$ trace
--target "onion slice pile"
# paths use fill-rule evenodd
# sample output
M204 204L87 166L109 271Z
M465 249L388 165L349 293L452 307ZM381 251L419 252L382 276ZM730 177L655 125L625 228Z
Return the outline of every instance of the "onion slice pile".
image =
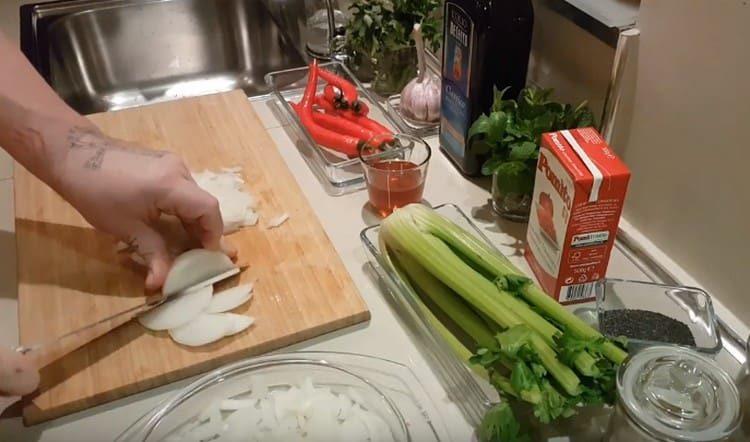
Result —
M350 395L352 390L335 392L326 387L316 387L308 376L300 385L277 385L269 387L260 382L253 382L252 391L214 403L197 416L174 430L166 439L170 441L184 440L253 441L299 441L322 442L336 441L359 442L387 442L394 441L393 433L385 420L360 400L359 395Z
M244 284L213 294L213 283L238 273L239 270L224 253L210 251L203 249L195 249L184 253L177 258L169 272L163 290L164 295L176 297L140 316L137 320L145 327L153 331L168 330L171 338L177 343L188 346L201 346L244 331L254 323L254 318L228 312L248 302L252 296L253 284Z
M218 200L224 225L224 233L228 234L238 230L242 227L256 225L259 217L256 211L258 203L257 199L243 188L245 182L240 173L241 168L237 167L225 168L220 172L206 171L191 174L193 178L200 188L208 192Z

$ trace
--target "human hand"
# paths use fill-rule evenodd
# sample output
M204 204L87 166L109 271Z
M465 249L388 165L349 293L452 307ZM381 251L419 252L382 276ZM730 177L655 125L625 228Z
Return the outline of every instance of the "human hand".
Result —
M93 126L68 128L65 153L55 170L53 180L57 191L81 213L90 224L99 230L113 235L130 246L133 251L142 257L148 266L147 289L156 290L162 286L171 263L165 240L154 225L162 213L178 216L186 231L206 249L222 250L232 258L237 252L222 241L223 224L217 200L198 186L180 157L169 152L150 149L106 136Z
M39 374L31 358L28 356L23 355L8 347L0 346L0 415L9 406L18 400L19 397L30 393L36 389L39 382Z

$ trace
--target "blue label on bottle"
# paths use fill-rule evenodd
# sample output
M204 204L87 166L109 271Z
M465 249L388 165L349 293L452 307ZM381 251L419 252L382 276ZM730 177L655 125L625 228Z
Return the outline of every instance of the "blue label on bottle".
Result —
M464 158L466 149L466 138L471 122L471 111L469 103L470 83L473 51L474 29L474 23L466 12L459 6L454 3L446 2L444 16L447 21L444 36L444 48L442 80L441 111L440 144L457 158Z

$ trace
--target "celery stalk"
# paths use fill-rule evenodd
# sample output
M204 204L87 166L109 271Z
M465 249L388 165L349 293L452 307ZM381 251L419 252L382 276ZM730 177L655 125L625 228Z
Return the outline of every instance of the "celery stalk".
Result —
M478 342L482 341L484 346L494 345L494 338L484 324L478 324L482 321L467 307L458 300L452 292L439 281L423 269L410 258L404 255L395 258L389 255L387 248L381 243L386 260L401 277L404 282L410 285L415 292L429 293L437 293L445 299L446 305L451 305L459 311L466 309L464 321L455 321L469 324L468 328L474 330L474 334L463 328L474 339ZM508 378L495 371L490 375L484 367L470 362L473 353L445 326L423 302L417 300L420 311L425 317L427 321L447 344L458 358L471 368L474 373L491 383L496 389L514 397L519 397ZM472 321L477 325L470 325Z
M441 216L425 206L415 205L408 207L413 218L421 230L437 236L464 255L474 263L487 272L497 277L510 275L517 276L526 276L503 255L480 239L464 230L449 220ZM601 334L579 318L574 315L532 283L527 283L518 292L525 300L536 307L546 315L560 324L573 334L581 338L588 339L600 338ZM603 354L612 361L620 365L628 354L611 342L606 342L603 347ZM532 328L535 324L528 323Z
M464 332L470 336L479 347L492 347L496 345L493 333L480 317L465 304L462 299L436 278L419 265L413 258L406 254L396 252L395 260L398 264L408 276L413 288L421 295L429 298L440 310L451 318Z
M412 257L427 271L463 298L476 309L504 328L508 328L525 323L514 310L508 307L508 303L499 300L504 297L513 298L508 294L503 294L494 283L486 279L467 264L459 257L439 238L419 229L409 210L413 205L396 211L383 222L380 233L388 247L396 252L399 256L403 253ZM531 340L533 349L540 354L540 358L544 366L568 394L575 395L580 393L580 380L570 368L558 360L552 347L541 338ZM536 328L530 325L532 329L536 335ZM547 322L539 317L542 322Z

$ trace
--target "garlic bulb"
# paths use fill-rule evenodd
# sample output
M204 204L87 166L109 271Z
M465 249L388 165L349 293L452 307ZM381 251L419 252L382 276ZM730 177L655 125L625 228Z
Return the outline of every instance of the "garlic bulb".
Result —
M418 76L410 81L404 88L401 93L401 109L405 116L418 121L429 122L433 122L438 120L440 116L440 105L441 83L439 78L434 74L426 69L425 63L424 44L421 32L420 24L414 24L413 37L416 44L418 59Z

